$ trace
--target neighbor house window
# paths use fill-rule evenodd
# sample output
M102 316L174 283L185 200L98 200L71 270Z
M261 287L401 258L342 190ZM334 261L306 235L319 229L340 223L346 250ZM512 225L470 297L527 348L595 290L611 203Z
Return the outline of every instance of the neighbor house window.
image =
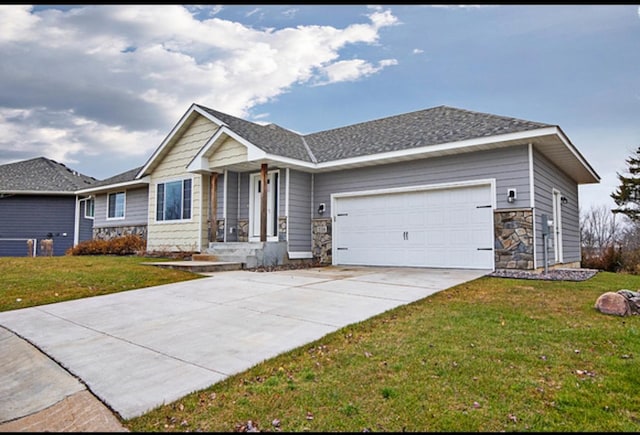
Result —
M192 182L190 178L182 180L157 184L156 221L181 220L186 220L191 218L191 190Z
M85 210L84 215L85 213L85 218L94 218L94 210L95 212L94 205L94 200L95 199L92 198L85 200Z
M107 217L111 219L124 218L125 214L125 192L109 193L108 196L108 212Z

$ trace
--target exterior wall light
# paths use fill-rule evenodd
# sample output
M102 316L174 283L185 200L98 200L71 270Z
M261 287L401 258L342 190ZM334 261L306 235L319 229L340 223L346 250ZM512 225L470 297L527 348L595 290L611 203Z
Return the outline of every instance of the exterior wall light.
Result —
M325 203L320 203L317 211L319 215L322 215L324 213L325 209L326 208Z
M513 203L517 198L517 193L515 188L509 188L507 192L507 202L509 203Z

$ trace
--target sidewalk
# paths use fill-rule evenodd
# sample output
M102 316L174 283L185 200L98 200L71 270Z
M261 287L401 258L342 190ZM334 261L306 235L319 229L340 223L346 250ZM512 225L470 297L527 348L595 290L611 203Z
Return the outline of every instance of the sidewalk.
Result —
M0 365L3 369L0 373L0 432L129 432L120 423L117 417L79 381L31 344L0 326Z

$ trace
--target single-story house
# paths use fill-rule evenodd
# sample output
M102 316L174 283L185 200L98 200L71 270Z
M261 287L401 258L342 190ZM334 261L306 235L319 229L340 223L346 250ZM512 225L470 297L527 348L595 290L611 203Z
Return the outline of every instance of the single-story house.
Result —
M93 209L93 201L76 195L76 191L89 186L96 181L93 177L86 176L56 161L43 157L39 157L14 163L0 165L0 256L32 256L48 254L41 247L42 240L52 240L52 255L61 255L80 241L92 239Z
M309 134L300 134L274 124L260 125L193 103L133 178L103 186L96 205L96 214L111 226L118 218L126 225L134 197L141 202L135 213L147 207L146 232L148 251L189 251L221 257L237 255L242 250L261 263L312 259L329 264L493 269L500 268L533 269L549 265L578 266L581 260L578 185L599 182L600 177L558 126L444 106L431 108ZM126 211L118 212L119 191L126 199ZM79 191L84 194L99 193L92 187ZM146 203L141 193L147 188ZM110 211L112 200L116 216Z
M115 237L132 234L141 236L146 239L147 235L148 205L148 177L136 177L142 167L138 167L94 183L90 186L77 192L80 195L89 197L94 201L95 209L93 224L93 239L111 239Z

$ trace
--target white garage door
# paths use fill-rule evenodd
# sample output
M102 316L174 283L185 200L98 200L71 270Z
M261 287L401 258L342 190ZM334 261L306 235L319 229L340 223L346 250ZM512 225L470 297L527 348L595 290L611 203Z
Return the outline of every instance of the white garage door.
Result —
M334 203L336 218L334 228L334 264L345 265L362 265L494 269L493 238L493 215L490 184L451 188L358 196L337 196Z

